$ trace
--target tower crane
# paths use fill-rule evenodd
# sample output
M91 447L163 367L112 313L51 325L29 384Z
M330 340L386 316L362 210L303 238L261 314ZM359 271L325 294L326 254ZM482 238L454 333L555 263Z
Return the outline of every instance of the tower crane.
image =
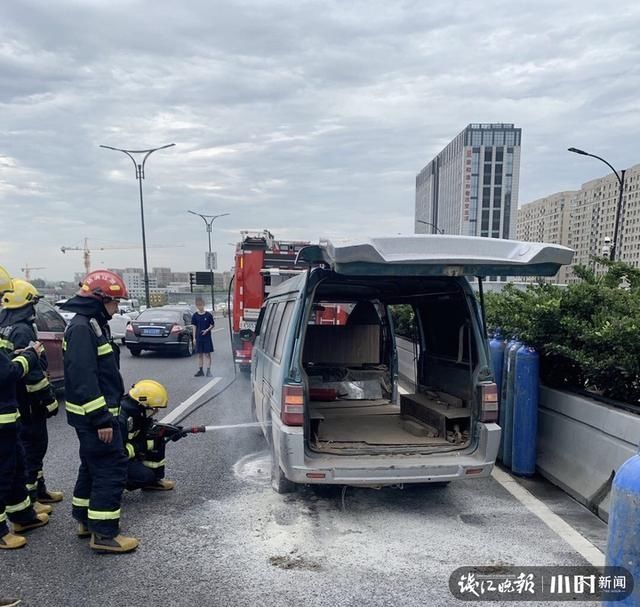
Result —
M31 271L34 270L42 270L47 268L45 267L34 267L27 265L29 264L24 264L26 265L20 270L24 273L24 277L27 282L30 282L31 275Z
M94 251L115 250L134 249L141 249L142 247L134 245L126 246L96 246L89 248L88 242L88 238L84 237L83 246L62 246L60 250L63 254L69 251L82 251L83 255L83 261L86 274L89 274L91 266L91 252ZM174 248L170 246L163 247L159 246L149 248Z

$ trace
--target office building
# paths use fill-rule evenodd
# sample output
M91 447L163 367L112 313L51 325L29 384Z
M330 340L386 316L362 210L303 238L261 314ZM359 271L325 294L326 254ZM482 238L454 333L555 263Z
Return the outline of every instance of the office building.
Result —
M474 123L469 125L420 171L416 178L415 221L414 233L431 233L442 232L450 234L506 238L515 236L520 161L521 129L509 123Z

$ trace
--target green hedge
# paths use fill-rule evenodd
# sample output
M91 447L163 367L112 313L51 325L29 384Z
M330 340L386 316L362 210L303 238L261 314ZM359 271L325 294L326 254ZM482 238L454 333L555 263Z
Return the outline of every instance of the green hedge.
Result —
M541 376L544 383L551 386L587 390L615 400L636 404L640 403L640 270L625 264L598 258L594 261L606 267L606 275L597 278L593 271L583 266L577 266L573 271L581 280L564 287L542 283L529 286L524 292L508 284L501 293L487 293L486 298L487 325L491 328L501 327L503 335L516 335L539 350L541 354Z

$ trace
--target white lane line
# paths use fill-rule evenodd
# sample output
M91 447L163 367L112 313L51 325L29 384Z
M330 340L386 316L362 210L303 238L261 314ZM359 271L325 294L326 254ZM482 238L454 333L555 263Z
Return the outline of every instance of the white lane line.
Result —
M605 558L603 553L593 544L555 513L547 506L523 487L512 477L499 468L495 467L492 473L493 478L530 511L588 561L591 565L600 567L605 565Z
M171 423L183 412L218 383L222 380L222 377L214 377L214 378L194 393L174 409L167 414L164 418L159 421L162 423Z

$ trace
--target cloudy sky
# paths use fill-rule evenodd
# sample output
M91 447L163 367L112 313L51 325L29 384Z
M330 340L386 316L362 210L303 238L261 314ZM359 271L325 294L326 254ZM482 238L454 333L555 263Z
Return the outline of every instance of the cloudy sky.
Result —
M595 161L565 152L572 145L604 156L621 168L640 163L640 4L636 1L552 0L415 1L195 0L25 0L0 3L0 262L16 273L26 264L48 268L33 274L56 280L68 279L83 268L79 252L60 253L60 246L78 246L86 236L92 246L137 246L141 240L137 185L131 161L120 153L99 149L98 144L139 149L175 142L176 147L156 153L148 160L144 192L150 266L168 266L181 271L202 269L207 242L203 223L186 210L231 214L217 222L213 241L224 269L232 265L232 247L241 229L268 228L279 238L314 239L318 237L410 233L413 227L415 173L470 122L514 122L523 129L520 203L557 191L572 188L607 172ZM93 266L142 266L140 249L96 251Z

